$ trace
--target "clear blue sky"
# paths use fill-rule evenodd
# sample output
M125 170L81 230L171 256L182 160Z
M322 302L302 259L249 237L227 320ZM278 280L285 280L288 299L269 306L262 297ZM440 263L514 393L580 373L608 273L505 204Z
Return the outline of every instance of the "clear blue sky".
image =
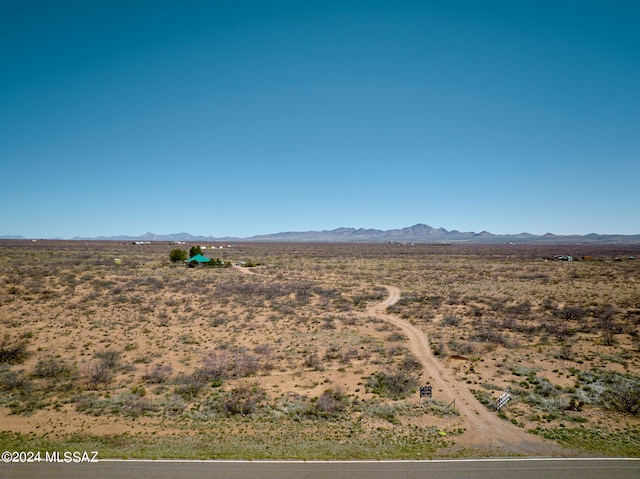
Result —
M4 1L0 20L0 233L40 237L59 237L188 232L199 235L240 236L287 231L331 229L344 226L390 229L424 223L448 229L502 233L640 233L640 1L625 1L317 1Z

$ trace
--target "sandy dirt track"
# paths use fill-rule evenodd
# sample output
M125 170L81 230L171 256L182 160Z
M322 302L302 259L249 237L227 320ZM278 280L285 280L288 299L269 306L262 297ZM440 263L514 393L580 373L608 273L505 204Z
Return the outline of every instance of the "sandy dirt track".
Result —
M235 265L233 265L232 268L239 272L244 274L251 275L256 274L251 269L246 267Z
M388 289L389 295L383 302L370 306L365 313L383 319L399 327L408 336L409 348L424 367L422 379L432 385L434 398L447 403L455 402L455 407L463 419L466 430L462 436L456 438L456 449L466 449L485 450L507 456L514 455L543 456L562 456L571 454L567 450L538 436L533 435L498 417L496 413L489 410L478 401L464 384L456 380L433 355L428 338L425 333L405 320L387 313L387 308L397 302L401 296L400 290L394 286L380 285Z

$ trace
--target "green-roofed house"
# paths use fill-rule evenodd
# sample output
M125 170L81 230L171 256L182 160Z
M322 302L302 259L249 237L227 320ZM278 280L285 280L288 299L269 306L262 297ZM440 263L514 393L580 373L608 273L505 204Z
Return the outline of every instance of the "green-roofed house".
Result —
M211 259L206 257L201 254L198 254L184 261L188 264L188 266L192 267L196 265L197 264L207 263L211 261Z

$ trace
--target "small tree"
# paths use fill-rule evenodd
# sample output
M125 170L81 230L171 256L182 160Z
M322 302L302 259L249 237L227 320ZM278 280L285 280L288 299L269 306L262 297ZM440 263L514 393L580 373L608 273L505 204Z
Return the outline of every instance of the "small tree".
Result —
M640 416L640 381L636 378L628 378L618 375L612 376L608 380L609 384L602 394L600 398L601 403L607 408L613 410Z
M93 361L86 366L85 373L88 389L97 389L101 383L106 388L108 384L112 379L113 375L109 367L102 361Z
M170 261L173 263L184 261L188 259L187 251L178 249L175 249L170 252Z

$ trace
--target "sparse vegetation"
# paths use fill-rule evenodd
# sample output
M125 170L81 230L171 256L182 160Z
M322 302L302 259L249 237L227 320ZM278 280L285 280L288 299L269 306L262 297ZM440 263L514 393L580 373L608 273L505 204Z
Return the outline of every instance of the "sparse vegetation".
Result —
M387 321L366 311L388 294L379 284L398 285L403 296L389 311L421 329L430 339L431 347L445 369L492 411L497 396L508 388L513 399L499 414L518 426L567 445L610 454L638 455L640 361L639 262L609 260L623 255L624 247L601 247L584 252L594 259L587 262L546 261L550 247L449 245L441 246L243 244L221 253L214 266L227 266L239 261L260 266L243 275L237 268L176 268L169 265L173 245L138 246L114 243L45 242L31 243L3 241L0 246L0 405L12 417L11 430L24 434L3 433L0 441L6 449L19 444L100 444L101 455L160 455L167 457L298 457L302 458L425 457L456 441L460 418L435 400L430 406L419 402L417 390L430 377L409 347L408 337ZM125 434L93 432L99 421L117 420ZM444 437L433 427L435 417L448 427ZM602 437L624 441L614 447L597 438Z

